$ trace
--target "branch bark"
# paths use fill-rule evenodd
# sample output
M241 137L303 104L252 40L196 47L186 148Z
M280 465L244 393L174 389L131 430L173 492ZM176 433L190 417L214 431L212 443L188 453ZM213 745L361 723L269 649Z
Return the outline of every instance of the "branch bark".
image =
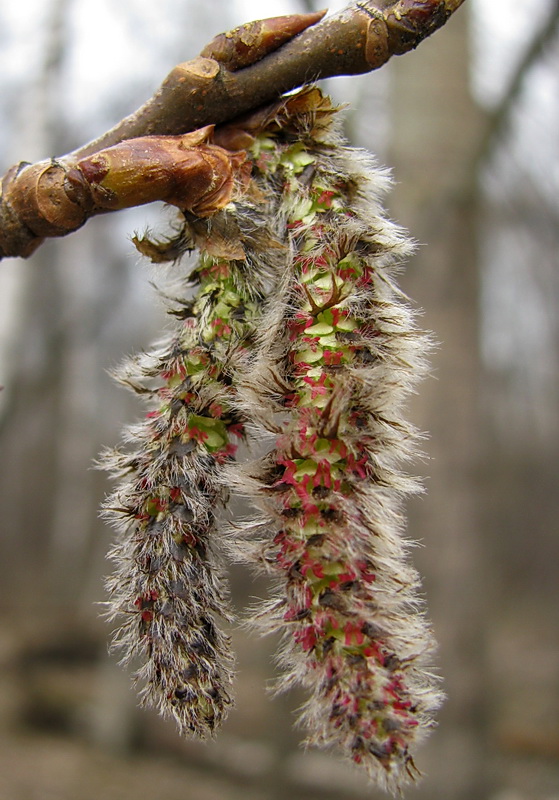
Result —
M216 145L209 144L207 131L196 145L183 135L205 126L224 124L306 83L333 76L361 74L381 67L391 56L406 53L441 26L465 0L361 0L326 20L323 12L289 16L249 23L213 39L194 60L177 65L146 104L99 138L64 157L32 165L24 163L12 167L3 178L0 199L0 257L30 255L46 237L64 235L80 227L92 215L161 199L187 209L185 198L194 192L199 211L210 214L221 206L214 203L212 194L221 180L226 185L241 167L242 158L225 155L218 158ZM202 163L206 164L206 183L200 187ZM238 146L238 137L232 137L226 147ZM193 155L196 147L206 147L205 154ZM185 166L185 151L189 151L189 167ZM214 167L208 167L207 158L214 158ZM157 143L145 137L159 137Z

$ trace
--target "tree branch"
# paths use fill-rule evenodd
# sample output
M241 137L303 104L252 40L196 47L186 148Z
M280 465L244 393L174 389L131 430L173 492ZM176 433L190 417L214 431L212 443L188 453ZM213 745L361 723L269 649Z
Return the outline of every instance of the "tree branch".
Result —
M84 155L126 139L148 134L177 134L210 124L220 124L276 98L281 94L307 83L334 76L362 74L381 67L393 55L400 55L416 47L421 41L443 25L464 0L367 0L354 3L337 14L320 22L325 12L278 18L290 36L283 46L264 55L257 42L251 47L243 70L231 65L221 46L224 38L234 41L242 37L247 26L217 37L203 49L199 58L177 65L166 78L160 88L146 104L97 140L78 150L77 155ZM250 60L250 52L254 52L257 58Z
M181 136L200 127L228 122L306 83L333 76L361 74L381 67L390 57L410 51L441 26L465 0L363 0L324 20L324 12L288 16L250 23L215 38L194 60L176 65L149 102L99 138L60 159L32 165L23 163L11 168L3 178L0 199L0 259L7 256L29 256L47 236L62 236L80 227L92 215L160 199L184 207L185 199L193 190L201 207L208 215L222 206L212 204L213 180L199 188L200 168L193 169L194 147L209 147L215 160L217 147L208 143L207 132L196 146L190 140L164 141L161 137ZM210 173L226 183L240 167L242 159L234 162L224 156ZM174 168L170 151L183 150ZM185 149L189 151L190 167L184 168ZM142 138L141 142L125 148L125 142ZM149 136L159 136L158 142L149 144ZM227 176L221 173L228 159ZM157 157L164 159L158 170Z

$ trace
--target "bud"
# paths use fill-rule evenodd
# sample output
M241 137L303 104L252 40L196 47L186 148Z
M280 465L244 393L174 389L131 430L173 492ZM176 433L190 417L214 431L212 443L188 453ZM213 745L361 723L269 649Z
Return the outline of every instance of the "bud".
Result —
M200 55L205 58L212 58L225 66L228 70L233 71L246 67L260 60L309 27L319 22L324 17L326 10L313 13L298 14L264 19L248 23L215 37L202 51Z

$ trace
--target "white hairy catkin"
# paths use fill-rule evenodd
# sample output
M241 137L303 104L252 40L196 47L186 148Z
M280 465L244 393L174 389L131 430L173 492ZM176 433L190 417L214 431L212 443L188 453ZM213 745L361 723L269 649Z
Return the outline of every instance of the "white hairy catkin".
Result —
M309 695L301 714L311 744L337 747L384 788L395 792L418 775L413 759L414 745L434 726L434 714L442 699L438 678L429 671L435 644L418 595L419 577L408 561L401 502L419 486L403 472L402 464L415 455L417 434L403 416L403 404L424 371L429 339L417 330L413 314L394 281L394 273L413 248L404 233L386 218L381 201L391 181L368 154L348 146L341 136L334 107L312 86L249 118L243 141L250 142L251 180L238 187L232 203L206 221L189 216L179 237L166 246L140 242L139 248L159 261L197 246L200 264L182 284L174 313L180 321L174 333L154 352L131 360L119 374L122 382L149 398L151 409L145 421L127 431L125 447L106 455L103 463L121 482L104 508L121 533L111 555L117 568L109 581L111 617L122 621L115 640L124 650L124 660L139 657L143 699L175 717L182 732L212 733L230 703L232 659L227 638L216 625L215 616L230 618L216 546L219 510L232 487L251 499L258 516L230 528L225 544L233 556L273 576L273 594L252 617L261 630L282 633L280 689L301 684ZM273 443L267 455L243 466L232 462L236 439L247 429ZM198 289L192 300L186 291L188 281Z
M250 499L259 512L256 519L230 531L233 556L257 566L274 578L274 594L255 615L263 631L280 631L283 641L280 661L284 669L279 689L301 684L309 694L301 715L311 744L337 746L384 788L396 792L417 774L411 751L430 728L442 697L436 677L428 670L435 645L418 596L418 575L408 562L401 500L419 487L402 472L402 463L415 454L416 431L402 416L402 404L425 370L424 357L429 339L417 330L412 312L394 282L394 271L412 249L409 239L386 217L380 202L390 181L368 154L348 146L341 136L333 107L315 88L286 101L297 112L257 139L254 149L263 182L280 197L277 225L289 247L289 257L278 278L273 300L261 322L257 357L239 388L237 407L264 437L276 436L273 450L253 464L227 469L227 480Z
M232 203L208 220L189 217L177 239L164 245L141 241L138 248L158 261L176 257L182 251L197 247L200 253L198 264L189 276L178 264L174 267L175 305L169 312L179 319L171 333L158 348L129 360L115 376L125 385L148 398L149 411L144 421L127 429L121 449L103 454L102 464L119 482L104 506L104 513L120 533L110 555L116 567L107 584L110 595L108 617L120 621L113 642L124 652L122 661L139 663L135 673L142 700L175 718L181 732L207 736L220 724L230 704L233 662L228 637L217 627L216 617L231 619L223 571L215 548L216 517L227 498L227 490L219 475L234 454L238 437L243 437L243 418L232 404L234 376L250 352L261 306L268 290L274 259L281 251L270 232L268 202L264 195L250 198L246 184L237 187Z

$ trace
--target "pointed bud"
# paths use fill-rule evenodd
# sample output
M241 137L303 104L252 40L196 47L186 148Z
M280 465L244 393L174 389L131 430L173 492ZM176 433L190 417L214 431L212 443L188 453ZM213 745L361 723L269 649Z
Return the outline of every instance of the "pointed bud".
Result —
M260 60L309 27L317 23L324 17L326 10L313 13L305 14L297 14L260 20L245 24L225 33L216 36L201 52L202 57L214 59L232 72L248 66Z

